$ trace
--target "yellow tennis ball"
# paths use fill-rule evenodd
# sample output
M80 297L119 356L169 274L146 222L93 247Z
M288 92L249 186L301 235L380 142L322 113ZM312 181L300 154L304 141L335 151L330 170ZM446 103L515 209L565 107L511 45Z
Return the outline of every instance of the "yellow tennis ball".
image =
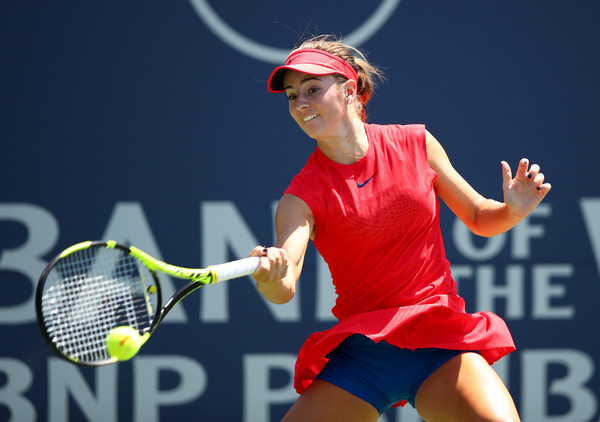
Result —
M140 335L136 330L128 326L120 326L111 330L106 339L106 348L109 355L120 361L124 361L132 358L138 351L140 347Z

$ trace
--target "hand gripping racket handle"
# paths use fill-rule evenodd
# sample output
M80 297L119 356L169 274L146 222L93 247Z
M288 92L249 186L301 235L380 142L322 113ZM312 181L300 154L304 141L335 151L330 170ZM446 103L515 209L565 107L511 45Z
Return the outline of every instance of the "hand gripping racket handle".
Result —
M260 267L260 257L250 257L226 263L208 267L213 275L212 283L214 283L240 277L252 274Z

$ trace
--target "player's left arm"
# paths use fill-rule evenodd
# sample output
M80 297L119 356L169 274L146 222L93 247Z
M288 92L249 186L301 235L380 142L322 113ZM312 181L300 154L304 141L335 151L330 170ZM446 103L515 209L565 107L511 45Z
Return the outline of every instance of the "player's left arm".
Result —
M438 176L435 182L435 187L439 196L457 216L473 233L487 237L493 236L509 230L536 208L551 188L550 183L544 183L544 176L537 164L529 165L529 160L521 159L514 179L509 165L505 161L501 162L503 181L504 202L499 202L482 196L455 170L442 146L428 131L426 135L427 152L429 165L435 170Z

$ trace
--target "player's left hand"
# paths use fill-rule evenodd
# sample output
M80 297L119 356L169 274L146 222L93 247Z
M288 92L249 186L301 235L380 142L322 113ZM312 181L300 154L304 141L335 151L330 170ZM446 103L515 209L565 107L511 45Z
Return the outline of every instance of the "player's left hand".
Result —
M506 161L502 161L503 184L504 200L510 211L515 215L523 218L533 211L551 189L550 183L544 183L544 175L540 170L540 166L536 164L529 165L529 159L523 158L519 163L515 177L513 180L511 168Z

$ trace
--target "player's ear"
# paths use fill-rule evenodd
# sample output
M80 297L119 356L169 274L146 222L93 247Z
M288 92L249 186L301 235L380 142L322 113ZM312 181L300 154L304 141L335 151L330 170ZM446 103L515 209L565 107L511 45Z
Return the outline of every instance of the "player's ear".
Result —
M342 85L343 93L345 97L346 98L350 98L353 100L356 98L357 94L357 85L356 81L349 79Z

